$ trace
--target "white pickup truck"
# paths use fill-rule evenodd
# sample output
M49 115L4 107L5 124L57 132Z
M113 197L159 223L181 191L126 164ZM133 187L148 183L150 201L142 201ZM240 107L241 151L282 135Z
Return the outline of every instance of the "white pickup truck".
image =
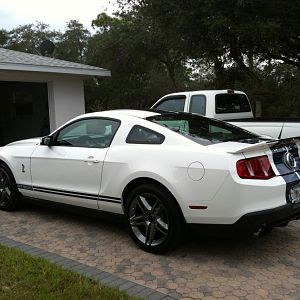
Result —
M198 91L190 91L168 94L159 99L151 108L154 109L195 113L208 117L225 121L260 135L265 135L276 139L300 136L300 118L282 119L275 119L255 118L248 98L244 92L232 90L202 90Z

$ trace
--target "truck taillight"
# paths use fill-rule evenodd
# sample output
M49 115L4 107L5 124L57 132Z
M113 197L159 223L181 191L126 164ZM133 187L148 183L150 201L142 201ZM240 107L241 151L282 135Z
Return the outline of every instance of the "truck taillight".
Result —
M239 160L236 164L237 172L239 176L240 177L246 179L269 179L275 176L275 174L273 170L269 160L267 156L260 156L258 157L254 157L252 158Z

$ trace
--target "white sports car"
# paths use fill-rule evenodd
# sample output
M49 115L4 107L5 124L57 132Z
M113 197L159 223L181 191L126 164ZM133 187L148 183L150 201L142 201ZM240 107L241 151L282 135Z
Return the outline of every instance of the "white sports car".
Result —
M280 226L300 217L299 150L300 141L296 139L280 140L268 140L226 123L192 114L156 111L116 110L82 115L68 122L46 137L19 141L0 148L0 208L4 210L15 210L23 196L35 199L51 201L120 214L124 214L131 236L138 246L147 251L157 253L165 251L175 246L179 241L185 224L197 224L208 230L212 228L253 233L263 229Z

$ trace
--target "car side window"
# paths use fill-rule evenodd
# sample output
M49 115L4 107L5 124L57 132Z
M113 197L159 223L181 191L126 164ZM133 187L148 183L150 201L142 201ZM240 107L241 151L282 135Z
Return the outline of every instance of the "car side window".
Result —
M126 143L133 144L161 144L165 141L165 136L157 132L142 126L136 125L131 129L126 139Z
M120 124L120 121L111 119L97 118L90 118L88 119L83 119L70 124L60 130L56 136L54 143L55 146L84 147L91 148L104 148L109 147L116 132Z
M175 96L173 97L168 97L164 99L160 102L154 107L155 109L171 111L176 111L183 112L184 110L185 103L186 97L184 96Z
M190 103L189 112L196 113L201 115L205 115L206 111L206 96L204 95L193 95L191 98Z

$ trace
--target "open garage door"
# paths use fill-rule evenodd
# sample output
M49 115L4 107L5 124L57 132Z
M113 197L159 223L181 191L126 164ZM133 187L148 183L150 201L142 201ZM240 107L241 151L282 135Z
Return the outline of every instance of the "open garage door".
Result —
M49 115L48 100L47 83L15 82L0 81L0 147L10 142L22 139L47 135L49 132Z

